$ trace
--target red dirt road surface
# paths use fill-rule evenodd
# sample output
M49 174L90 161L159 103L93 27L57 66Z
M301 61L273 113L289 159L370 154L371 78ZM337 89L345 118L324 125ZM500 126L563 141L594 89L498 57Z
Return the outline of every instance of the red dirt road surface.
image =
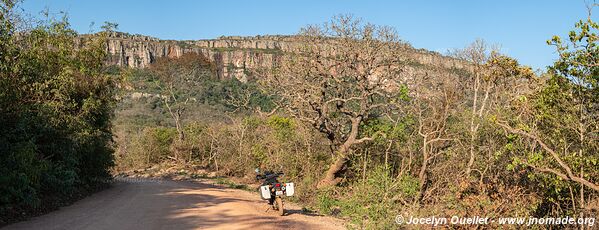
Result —
M36 217L26 221L7 226L2 229L49 229L53 230L64 229L90 230L103 229L231 229L345 229L340 221L333 218L302 213L300 208L290 203L285 203L287 215L279 216L272 210L268 210L268 204L260 199L258 193L253 193L241 190L230 189L204 182L139 179L126 180L120 179L110 188L79 201L74 204L42 216Z

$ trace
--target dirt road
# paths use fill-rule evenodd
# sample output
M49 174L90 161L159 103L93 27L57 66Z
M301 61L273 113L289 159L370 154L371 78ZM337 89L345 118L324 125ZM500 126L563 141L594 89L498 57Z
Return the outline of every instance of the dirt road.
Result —
M299 207L287 202L287 216L277 216L275 212L271 210L267 211L268 207L266 203L258 198L258 194L240 190L228 189L223 187L202 182L159 180L142 179L136 180L126 180L120 179L110 188L79 201L72 205L42 216L8 226L4 229L75 229L79 230L90 229L235 229L343 229L342 223L332 218L305 214L301 213Z

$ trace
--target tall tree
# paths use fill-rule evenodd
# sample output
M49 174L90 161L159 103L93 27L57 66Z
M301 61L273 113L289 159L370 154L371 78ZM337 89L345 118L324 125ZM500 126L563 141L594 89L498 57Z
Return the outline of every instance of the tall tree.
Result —
M0 225L6 220L5 215L21 215L31 210L72 198L77 194L86 192L108 182L112 178L109 169L113 165L111 122L114 99L115 79L104 72L106 33L102 32L99 36L79 37L75 31L71 29L67 20L50 18L32 25L20 26L14 19L18 17L14 7L14 1L0 1L0 124L0 204Z
M336 185L341 181L339 174L345 167L353 146L371 141L372 137L363 135L362 126L366 121L380 116L392 105L387 101L397 99L400 93L399 81L402 70L401 58L402 54L401 49L405 46L392 28L364 23L360 20L348 15L339 15L323 25L313 25L303 28L297 37L302 45L295 53L287 56L273 73L264 75L264 83L279 96L278 106L293 116L308 123L329 138L333 155L333 160L318 187Z
M572 192L568 197L574 206L578 202L578 208L584 208L589 201L597 198L599 190L599 151L599 93L598 85L599 77L599 47L597 43L599 25L593 21L589 13L589 17L576 23L575 30L570 31L567 42L555 35L547 44L555 46L560 58L550 67L545 83L539 90L530 97L530 102L519 106L517 114L514 118L498 122L504 129L519 136L524 140L529 141L525 154L516 154L515 162L531 169L537 175L551 178L548 183L558 191L565 187L571 191L576 190L579 198L575 200Z
M464 88L467 90L471 100L471 107L469 111L470 115L469 120L469 138L468 143L469 159L464 173L469 177L473 169L473 168L478 151L478 145L479 133L481 126L481 121L486 110L489 98L489 94L493 86L493 82L488 76L488 69L486 65L490 59L491 49L483 40L477 40L465 48L454 52L452 56L467 61L471 66L471 79L466 80L467 87Z
M156 77L156 85L160 90L160 96L162 101L173 120L178 133L178 140L182 142L185 138L182 121L185 111L187 102L194 99L190 95L189 85L200 83L202 78L212 77L214 70L213 64L206 58L200 54L192 53L185 53L181 57L167 58L162 58L153 63L150 67Z

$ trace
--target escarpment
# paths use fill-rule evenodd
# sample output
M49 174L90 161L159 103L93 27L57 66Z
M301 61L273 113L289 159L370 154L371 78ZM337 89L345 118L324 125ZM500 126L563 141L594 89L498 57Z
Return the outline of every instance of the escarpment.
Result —
M217 73L220 78L236 78L243 82L249 80L251 70L259 68L272 68L277 65L281 56L296 50L302 45L297 37L276 35L272 36L256 36L250 37L228 36L214 39L177 41L173 40L163 40L147 36L115 32L109 35L106 48L109 55L108 64L138 68L144 68L160 57L178 57L185 53L192 52L202 54L214 62L217 68ZM437 53L421 49L415 49L406 44L405 49L405 70L408 74L434 70L438 72L450 72L462 69L466 66L462 61L441 55Z

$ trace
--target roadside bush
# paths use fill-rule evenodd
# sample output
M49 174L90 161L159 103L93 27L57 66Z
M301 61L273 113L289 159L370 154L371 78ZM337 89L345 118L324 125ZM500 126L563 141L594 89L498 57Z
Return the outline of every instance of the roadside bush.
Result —
M121 153L117 159L120 168L141 168L162 162L171 156L171 148L177 135L177 131L173 128L155 127L148 127L143 129L140 133L133 135L130 142L128 144L126 153Z
M114 100L115 79L104 72L103 64L106 56L104 49L106 36L102 33L92 38L79 38L76 32L71 29L67 21L51 19L37 23L30 30L18 31L11 15L14 5L14 1L0 1L0 89L0 152L0 225L27 215L54 208L106 185L112 179L108 169L113 166L112 134L110 130Z
M357 229L391 229L396 227L394 217L401 212L406 205L405 200L411 200L418 192L418 179L410 176L393 177L390 173L389 169L381 165L379 165L368 171L365 178L356 180L349 185L337 191L330 190L321 192L318 198L317 206L322 213L340 215L349 218L351 223L350 227Z

